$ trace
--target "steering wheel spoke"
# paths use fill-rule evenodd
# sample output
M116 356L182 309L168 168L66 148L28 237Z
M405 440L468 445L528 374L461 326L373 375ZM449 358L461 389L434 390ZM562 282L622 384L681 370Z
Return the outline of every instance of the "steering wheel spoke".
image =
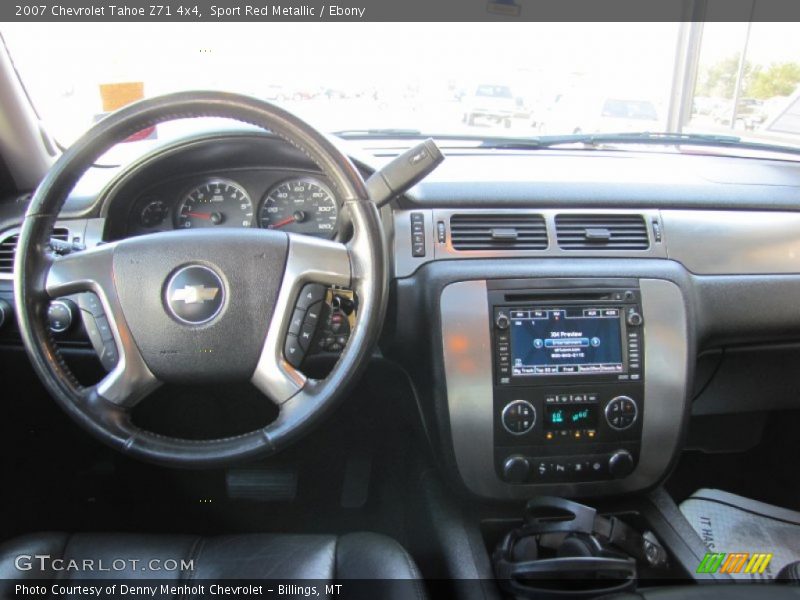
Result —
M96 295L102 305L96 309L93 318L103 317L107 319L112 338L105 343L114 344L118 357L117 364L102 380L92 387L101 398L123 407L131 408L161 384L146 365L127 324L114 284L113 263L115 244L107 244L88 250L53 259L48 270L45 286L48 295L52 298L78 293L90 292Z
M51 298L55 298L81 292L91 291L102 297L106 295L108 290L113 290L113 256L115 244L105 244L91 249L54 258L50 264L45 283L46 291Z
M297 306L300 294L306 284L338 285L346 287L350 285L352 278L350 249L346 245L317 238L295 235L290 235L286 267L271 321L257 365L252 377L252 383L278 405L282 405L304 388L307 382L305 375L290 363L285 352L290 351L287 341L293 334L289 333L290 322Z

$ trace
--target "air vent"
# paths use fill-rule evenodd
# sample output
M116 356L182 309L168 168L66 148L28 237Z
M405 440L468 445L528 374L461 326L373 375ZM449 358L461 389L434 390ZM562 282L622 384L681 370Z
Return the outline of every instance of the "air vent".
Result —
M649 248L649 239L645 221L642 215L628 214L561 214L556 216L556 228L558 245L565 250L645 250Z
M0 241L0 273L13 273L14 258L18 241L18 234L14 234ZM65 228L57 228L53 230L52 237L64 241L68 241L69 237L69 231Z
M460 251L503 250L521 251L526 250L542 250L548 247L547 231L544 216L537 214L453 214L450 219L451 239L453 248Z

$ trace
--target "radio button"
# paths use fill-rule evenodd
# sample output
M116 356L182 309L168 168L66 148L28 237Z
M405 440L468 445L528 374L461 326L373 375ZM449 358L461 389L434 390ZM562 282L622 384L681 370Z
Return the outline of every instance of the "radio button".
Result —
M551 471L550 464L545 461L539 461L534 464L533 471L534 476L540 479L544 479L549 477Z
M507 431L513 435L521 435L527 433L533 429L536 421L536 410L530 402L523 400L516 400L506 405L502 412L501 421L503 426Z

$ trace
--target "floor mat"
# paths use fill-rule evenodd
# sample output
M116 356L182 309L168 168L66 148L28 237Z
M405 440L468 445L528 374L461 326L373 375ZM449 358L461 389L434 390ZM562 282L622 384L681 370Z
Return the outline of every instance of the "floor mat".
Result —
M800 560L800 513L767 504L718 490L710 489L699 489L680 505L680 510L707 546L710 552L727 554L719 563L720 571L731 553L749 554L744 559L732 559L731 565L737 565L730 574L737 579L773 579L784 565ZM746 568L753 554L764 553L773 555L763 573L746 573Z

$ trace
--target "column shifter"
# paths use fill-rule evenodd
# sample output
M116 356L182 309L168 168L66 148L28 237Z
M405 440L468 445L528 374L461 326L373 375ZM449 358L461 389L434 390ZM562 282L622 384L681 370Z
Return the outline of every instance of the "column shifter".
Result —
M444 160L444 156L432 138L428 138L395 158L371 176L366 182L366 186L372 201L379 207L383 206L393 198L403 193L419 182L430 173Z

